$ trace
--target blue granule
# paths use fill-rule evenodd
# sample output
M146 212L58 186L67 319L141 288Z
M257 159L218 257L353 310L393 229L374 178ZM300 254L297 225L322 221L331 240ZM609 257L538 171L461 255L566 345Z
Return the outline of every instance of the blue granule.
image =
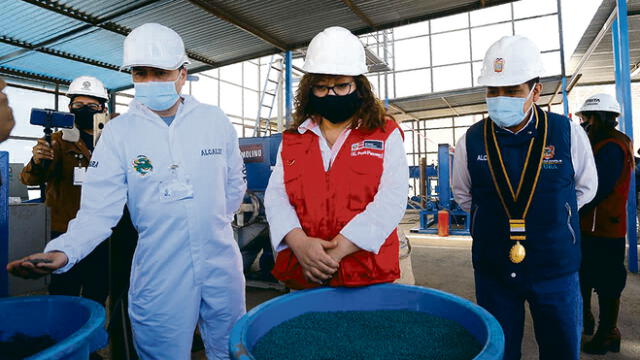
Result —
M450 320L414 311L355 311L351 312L324 312L308 313L285 322L275 327L259 340L251 352L257 360L383 360L410 360L415 359L469 360L474 358L482 349L481 344L462 326Z

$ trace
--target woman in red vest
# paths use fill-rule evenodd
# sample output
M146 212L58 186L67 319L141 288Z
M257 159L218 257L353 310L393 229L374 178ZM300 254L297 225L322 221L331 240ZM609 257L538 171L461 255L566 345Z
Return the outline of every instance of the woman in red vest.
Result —
M620 302L620 296L625 286L626 279L625 256L625 238L627 230L627 201L633 169L633 152L630 139L624 134L615 129L620 111L620 106L614 98L607 94L598 94L587 99L581 109L577 112L592 144L598 177L598 188L595 198L580 210L582 242L582 262L580 277L583 299L583 332L587 335L593 334L595 323L591 310L591 296L594 288L598 294L599 304L599 326L593 338L584 344L582 351L593 354L604 354L610 351L619 352L621 337L617 324Z
M397 226L405 212L408 190L408 169L401 131L395 121L386 114L384 107L374 94L370 83L364 75L367 71L364 49L357 37L342 27L331 27L318 34L310 43L304 65L305 74L301 80L296 94L293 126L284 133L279 155L265 195L265 203L273 247L278 253L273 272L274 276L293 289L303 289L321 286L360 286L393 281L399 277Z

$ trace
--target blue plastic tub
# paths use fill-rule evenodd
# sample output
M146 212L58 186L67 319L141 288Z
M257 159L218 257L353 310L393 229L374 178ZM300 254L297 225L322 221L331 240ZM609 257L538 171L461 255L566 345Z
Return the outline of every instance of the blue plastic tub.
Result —
M461 325L479 341L484 347L474 360L502 360L504 348L504 334L497 320L485 310L469 301L441 291L421 287L393 284L383 284L360 288L323 288L298 292L278 297L262 304L249 312L236 323L231 333L229 347L231 358L237 360L255 359L251 352L258 340L274 327L288 320L309 312L354 311L399 310L418 311L452 320Z
M48 335L56 341L55 345L28 358L28 360L50 360L54 359L85 360L89 358L89 354L106 346L108 337L104 327L105 323L105 310L101 305L93 301L77 297L59 296L35 296L33 297L17 297L0 299L0 335L2 340L6 340L16 333L22 333L29 336L37 336Z

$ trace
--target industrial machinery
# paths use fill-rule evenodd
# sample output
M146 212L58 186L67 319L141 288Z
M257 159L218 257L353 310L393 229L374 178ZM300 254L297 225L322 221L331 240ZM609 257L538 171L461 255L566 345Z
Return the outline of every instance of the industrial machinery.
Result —
M444 215L448 216L448 234L457 235L470 235L470 225L471 219L470 214L462 210L453 198L451 186L453 175L453 164L454 148L448 144L438 144L438 165L426 165L426 159L422 158L420 166L414 166L410 167L410 177L420 179L420 197L409 203L415 204L419 199L420 203L420 227L410 231L416 233L434 234L438 234L438 214ZM442 212L446 210L446 214Z
M243 203L236 214L233 225L234 233L242 254L244 270L248 286L285 290L271 274L274 263L274 254L269 235L269 229L265 213L264 202L264 196L272 170L276 163L278 148L282 138L281 134L268 136L245 138L239 138L240 149L246 168L247 190Z

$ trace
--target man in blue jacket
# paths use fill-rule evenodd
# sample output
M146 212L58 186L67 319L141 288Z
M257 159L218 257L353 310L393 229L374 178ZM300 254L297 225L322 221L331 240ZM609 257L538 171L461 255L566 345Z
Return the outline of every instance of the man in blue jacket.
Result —
M486 99L489 117L473 125L457 143L454 170L454 193L456 201L466 210L471 211L473 244L472 253L475 276L477 301L498 319L505 333L505 360L520 359L526 300L531 311L541 359L579 360L580 351L581 321L581 300L578 272L580 265L580 246L578 208L593 198L597 187L596 169L588 138L580 126L564 116L545 112L534 103L539 100L542 89L539 79L544 73L540 52L532 40L519 36L507 36L492 45L487 52L478 83L487 87Z

